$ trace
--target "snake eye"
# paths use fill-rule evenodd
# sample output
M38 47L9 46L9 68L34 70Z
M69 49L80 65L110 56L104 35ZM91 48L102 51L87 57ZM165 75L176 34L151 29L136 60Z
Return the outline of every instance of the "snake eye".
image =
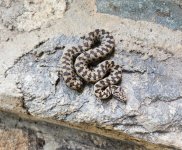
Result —
M111 88L113 96L117 99L125 103L126 103L127 99L125 95L125 92L124 91L120 86L112 85Z

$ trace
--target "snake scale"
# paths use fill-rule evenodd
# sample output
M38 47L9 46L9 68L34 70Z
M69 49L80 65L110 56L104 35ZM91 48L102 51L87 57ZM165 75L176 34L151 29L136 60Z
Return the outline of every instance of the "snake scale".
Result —
M94 88L95 96L99 98L100 99L106 99L110 97L112 95L124 102L126 101L126 98L124 92L121 87L115 84L119 83L122 77L122 68L118 65L112 60L106 60L100 63L96 66L94 67L90 67L91 64L97 61L104 59L107 55L112 53L115 45L115 42L113 36L108 32L102 29L97 29L92 32L91 32L84 36L83 41L81 44L76 45L68 47L64 50L63 54L60 60L60 67L62 76L64 81L65 81L66 85L72 89L79 91L82 89L83 85L83 80L90 83L95 83ZM93 47L97 42L100 42L99 46Z

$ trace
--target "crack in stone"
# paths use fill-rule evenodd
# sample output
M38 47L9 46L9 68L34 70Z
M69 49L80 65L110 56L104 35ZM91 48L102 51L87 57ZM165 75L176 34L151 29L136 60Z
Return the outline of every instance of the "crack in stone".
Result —
M127 74L138 73L138 74L142 74L142 75L146 73L146 70L142 71L138 70L135 70L123 69L123 72Z

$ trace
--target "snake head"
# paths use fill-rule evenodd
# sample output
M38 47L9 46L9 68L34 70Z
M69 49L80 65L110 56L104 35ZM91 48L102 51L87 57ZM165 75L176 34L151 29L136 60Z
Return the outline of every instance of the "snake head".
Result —
M111 89L112 93L115 98L120 100L121 101L125 103L127 102L127 99L124 91L121 86L111 85Z

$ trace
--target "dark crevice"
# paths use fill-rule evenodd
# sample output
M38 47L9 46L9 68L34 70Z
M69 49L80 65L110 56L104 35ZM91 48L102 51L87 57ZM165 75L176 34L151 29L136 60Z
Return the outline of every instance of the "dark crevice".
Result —
M145 70L141 71L137 70L131 70L123 69L122 71L125 73L129 74L134 73L136 73L143 74L147 72Z

